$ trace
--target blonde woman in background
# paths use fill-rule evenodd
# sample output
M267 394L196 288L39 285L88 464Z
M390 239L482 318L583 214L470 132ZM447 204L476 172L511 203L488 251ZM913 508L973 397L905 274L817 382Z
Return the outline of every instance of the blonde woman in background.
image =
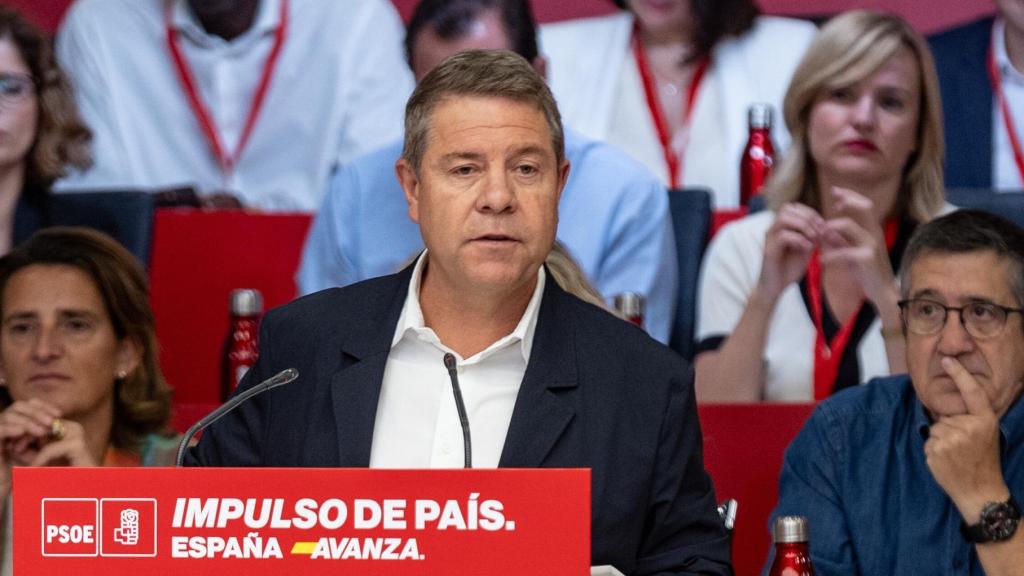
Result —
M824 26L796 70L785 99L784 112L794 142L768 185L769 211L753 215L724 228L708 248L700 283L696 377L698 398L705 401L810 401L881 375L906 372L895 270L913 227L934 217L944 207L941 108L933 61L923 37L895 15L856 10L836 17Z

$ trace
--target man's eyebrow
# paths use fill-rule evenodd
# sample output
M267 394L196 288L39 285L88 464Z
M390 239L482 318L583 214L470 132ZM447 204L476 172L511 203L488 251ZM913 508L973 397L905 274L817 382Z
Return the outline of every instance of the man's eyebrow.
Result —
M512 151L512 156L521 156L531 154L537 154L542 155L547 153L549 151L545 148L540 146L534 145L528 145L516 149Z
M26 311L22 312L15 312L3 318L2 322L5 323L13 321L31 320L36 318L37 314L35 312Z
M463 160L481 161L484 159L484 155L480 153L468 152L453 152L442 155L439 161L442 163L448 163Z

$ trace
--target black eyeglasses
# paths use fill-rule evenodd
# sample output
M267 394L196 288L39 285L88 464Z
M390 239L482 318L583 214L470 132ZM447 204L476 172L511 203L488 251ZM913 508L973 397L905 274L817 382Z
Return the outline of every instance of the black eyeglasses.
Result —
M34 78L30 74L14 73L0 73L0 105L11 105L18 104L25 101L35 92L36 84Z
M1001 333L1010 313L1024 313L1024 309L1007 307L985 301L975 301L959 307L947 306L939 302L924 298L915 298L898 302L905 325L910 332L919 335L933 335L944 329L949 311L956 311L959 315L961 324L970 336L981 339L994 337Z

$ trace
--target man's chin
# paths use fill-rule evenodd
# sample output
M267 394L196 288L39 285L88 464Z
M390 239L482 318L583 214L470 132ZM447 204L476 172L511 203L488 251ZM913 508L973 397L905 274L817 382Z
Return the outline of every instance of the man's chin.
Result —
M929 399L925 406L930 414L936 419L965 414L967 413L967 408L959 392L945 393Z

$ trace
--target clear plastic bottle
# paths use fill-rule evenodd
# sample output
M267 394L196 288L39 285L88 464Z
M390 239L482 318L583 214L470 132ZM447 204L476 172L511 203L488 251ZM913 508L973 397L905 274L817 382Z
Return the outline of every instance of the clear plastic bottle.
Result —
M245 373L258 359L258 333L259 321L262 310L262 297L259 291L254 289L236 289L230 293L230 320L229 329L223 348L221 382L221 401L225 400L234 392Z

